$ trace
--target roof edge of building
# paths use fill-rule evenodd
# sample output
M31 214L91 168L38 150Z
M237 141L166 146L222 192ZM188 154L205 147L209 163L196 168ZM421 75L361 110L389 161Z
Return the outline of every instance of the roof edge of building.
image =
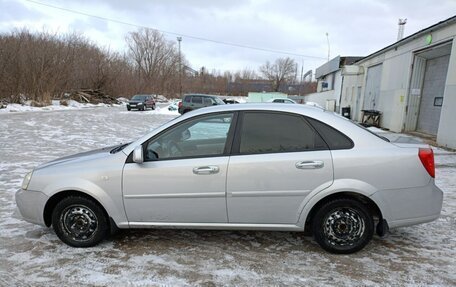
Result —
M360 62L366 61L382 53L390 50L396 47L400 46L413 40L417 38L423 34L431 32L436 29L439 28L447 26L456 22L456 16L452 16L452 17L446 19L430 26L421 30L420 30L413 34L402 39L375 52L355 62L355 64L362 63Z

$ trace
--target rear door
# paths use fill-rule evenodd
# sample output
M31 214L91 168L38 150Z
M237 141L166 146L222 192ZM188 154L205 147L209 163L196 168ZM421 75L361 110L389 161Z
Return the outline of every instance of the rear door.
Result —
M263 111L247 111L241 113L239 126L234 140L233 153L229 163L227 181L227 198L228 218L230 223L293 224L297 223L304 201L312 190L321 190L332 184L333 178L333 171L331 154L327 146L309 123L302 116L294 114Z

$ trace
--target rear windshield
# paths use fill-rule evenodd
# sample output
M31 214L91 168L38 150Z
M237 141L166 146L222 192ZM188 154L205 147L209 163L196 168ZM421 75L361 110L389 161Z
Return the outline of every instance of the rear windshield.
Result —
M339 114L333 112L327 111L325 112L329 112L343 119L348 121L357 126L365 130L379 138L387 142L390 142L390 140L385 137L375 133L358 123L350 119L348 119Z

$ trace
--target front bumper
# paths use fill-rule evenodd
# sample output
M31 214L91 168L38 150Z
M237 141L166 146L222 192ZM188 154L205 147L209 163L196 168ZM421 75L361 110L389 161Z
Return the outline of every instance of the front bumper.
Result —
M49 198L44 193L37 191L33 191L20 189L16 192L15 197L18 210L15 214L15 217L19 217L26 221L37 224L45 226L44 217L44 209L45 205Z
M141 109L147 105L145 105L141 103L128 103L127 106L128 108L135 109Z

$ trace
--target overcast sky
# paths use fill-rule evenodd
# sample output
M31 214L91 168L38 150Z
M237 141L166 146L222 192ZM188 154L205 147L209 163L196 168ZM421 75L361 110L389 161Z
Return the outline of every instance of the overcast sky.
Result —
M284 51L304 56L290 56L299 63L304 62L304 70L314 69L325 62L328 54L327 32L329 36L331 59L337 55L348 56L365 56L396 41L398 18L408 18L405 28L405 37L456 14L456 0L415 0L411 1L377 0L310 1L298 0L254 0L250 1L232 0L165 0L161 1L133 0L73 0L69 1L47 0L0 0L0 33L7 33L16 28L27 28L32 31L48 30L65 33L75 31L84 35L102 46L121 52L125 51L125 36L138 28L40 5L36 2L132 24L149 27L182 35L182 50L193 69L199 69L202 65L211 70L237 70L245 68L255 69L268 60L272 61L288 55L236 47L193 39L186 36L191 36L263 49ZM164 34L169 41L176 41L176 34Z

